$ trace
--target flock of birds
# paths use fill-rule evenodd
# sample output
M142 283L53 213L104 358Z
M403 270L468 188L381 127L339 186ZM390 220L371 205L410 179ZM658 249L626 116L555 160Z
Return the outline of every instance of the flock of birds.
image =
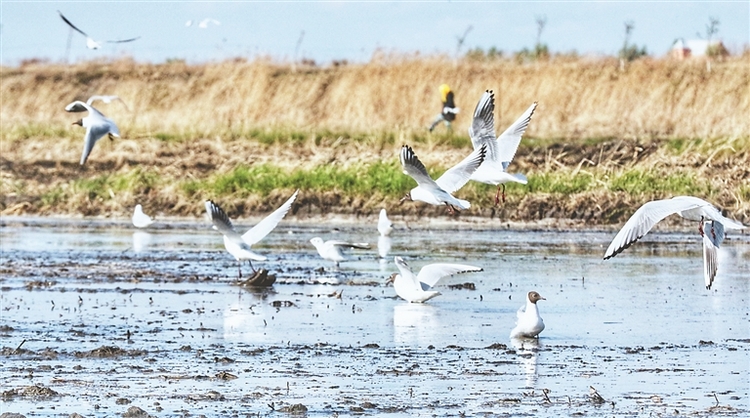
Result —
M521 140L537 107L536 101L498 137L495 133L494 120L495 99L492 90L487 90L481 97L475 109L469 132L474 151L434 181L411 147L402 145L399 156L404 173L413 178L417 184L401 200L419 201L433 205L445 205L450 214L470 208L470 203L453 195L470 180L498 186L494 201L496 205L505 200L505 184L511 182L526 184L528 179L522 174L511 174L506 170L514 158ZM717 251L725 237L725 229L743 229L744 225L723 216L717 208L698 197L678 196L671 199L648 202L636 211L617 234L605 252L604 259L612 258L644 236L661 220L673 214L698 223L698 230L703 242L704 279L706 288L710 289L716 276L718 265ZM239 262L238 277L242 278L241 265L246 260L255 273L252 261L265 261L266 257L253 251L251 247L269 234L290 210L300 191L296 191L286 202L243 235L236 231L227 215L218 204L210 200L205 201L206 212L215 229L222 233L225 249ZM441 293L432 289L441 278L461 273L481 271L479 267L457 264L438 263L424 266L416 276L402 257L395 257L394 261L399 271L388 278L398 296L412 303L423 303ZM67 112L89 112L87 116L73 123L86 128L80 164L85 164L97 141L107 135L111 139L121 137L117 124L91 105L96 101L107 103L123 100L116 96L94 95L85 102L75 101L64 107ZM517 325L511 333L511 337L536 337L545 328L536 303L544 298L534 291L527 294L527 304L519 309ZM346 248L368 249L368 243L352 243L315 237L310 241L321 257L339 264L345 258L342 250ZM111 43L133 42L140 37L120 40L96 41L77 27L58 11L61 18L73 30L86 37L88 49L99 49L104 42ZM153 221L138 204L133 215L133 224L138 228L148 227ZM393 228L383 208L380 214L378 228L382 237L388 236ZM197 26L205 29L209 24L220 25L215 19L203 19ZM194 21L187 21L186 26L192 26Z
M523 174L509 174L506 170L512 161L537 105L533 103L516 121L499 136L494 135L494 93L488 89L481 97L476 107L469 132L474 149L469 155L434 181L411 147L403 145L399 155L403 172L413 178L417 185L400 200L419 201L434 205L445 205L451 214L470 208L470 202L457 198L453 194L471 180L499 186L495 195L495 204L505 200L504 183L515 182L525 184L527 180ZM646 235L660 221L673 213L698 223L698 229L703 241L704 274L706 288L710 289L717 273L717 251L725 236L725 229L741 229L745 226L724 216L716 207L698 197L678 196L673 198L648 202L636 211L617 234L605 252L604 259L612 258ZM244 233L237 232L223 209L212 200L205 201L206 213L214 228L222 234L225 248L238 261L238 278L242 277L241 265L246 260L255 274L252 261L265 261L266 257L253 251L251 247L267 236L288 213L299 193L298 189L277 209ZM386 282L392 284L397 295L410 303L423 303L439 295L434 288L442 278L464 273L482 271L482 268L463 264L439 263L426 265L415 275L403 258L396 256L393 261L400 272L391 275ZM94 100L101 100L108 103L119 98L115 96L93 96L85 103L76 100L65 108L70 112L89 111L89 116L75 123L87 128L80 164L84 164L96 141L106 134L119 137L117 126L90 105ZM536 338L545 327L536 302L546 299L534 290L527 294L526 304L517 311L517 325L511 332L511 338ZM346 259L342 250L347 248L368 249L368 243L352 243L315 237L310 240L321 258L338 264ZM132 220L136 227L146 227L154 221L137 204ZM393 225L382 208L378 222L378 230L382 238L393 232ZM385 257L387 250L380 254Z
M141 38L140 36L126 39L100 41L102 40L96 40L75 25L58 10L57 12L63 21L68 25L71 30L83 35L86 39L86 45L88 49L96 50L101 48L103 43L126 43L135 41ZM185 27L196 27L200 29L206 29L213 25L214 26L220 26L221 22L212 18L205 18L199 21L189 20L185 22Z

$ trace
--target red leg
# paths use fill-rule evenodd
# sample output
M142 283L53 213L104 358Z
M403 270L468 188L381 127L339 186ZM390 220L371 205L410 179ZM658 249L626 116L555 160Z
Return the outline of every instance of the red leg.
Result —
M494 203L496 207L499 203L500 197L500 192L501 188L502 187L498 186L497 191L496 193Z
M506 200L505 189L506 187L504 183L502 185L502 201L504 204Z

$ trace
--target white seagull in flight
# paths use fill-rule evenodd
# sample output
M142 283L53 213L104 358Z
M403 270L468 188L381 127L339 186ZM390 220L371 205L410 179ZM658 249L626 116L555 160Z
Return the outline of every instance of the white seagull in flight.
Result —
M502 200L505 201L505 183L512 182L527 184L527 178L522 174L511 174L507 172L507 168L514 158L523 135L528 127L532 116L537 106L536 101L509 127L498 137L495 136L494 125L494 94L491 90L487 90L480 99L474 112L473 122L469 129L469 134L475 150L485 144L488 149L487 156L482 164L471 176L471 180L492 185L499 185L495 198L495 206L499 203L502 187Z
M91 105L92 101L101 99L108 103L111 98L117 96L92 96L86 103L79 101L74 101L66 106L65 110L69 112L79 112L88 111L89 115L73 123L74 125L78 125L87 129L84 138L84 145L80 165L84 165L96 142L105 135L109 135L109 138L120 137L120 132L114 121L106 117L99 111ZM110 98L106 100L102 99L104 97Z
M140 36L138 37L128 39L120 40L96 41L84 32L77 27L71 22L58 10L57 12L65 23L70 26L70 28L76 31L86 37L86 42L88 48L93 50L101 48L102 42L111 43L122 43L131 42L136 40L140 38Z
M678 196L670 199L652 201L643 205L634 213L617 234L605 252L604 260L611 258L623 251L648 233L656 223L670 215L677 214L686 219L698 222L698 230L703 240L704 277L706 289L710 289L716 275L717 267L717 251L725 236L724 229L743 229L745 226L738 222L723 216L719 210L708 202L700 198L689 196Z
M410 176L417 182L417 186L404 196L400 201L415 200L434 205L446 205L450 213L454 214L456 209L462 210L470 208L470 203L465 200L455 198L452 194L466 184L472 175L483 162L486 154L487 146L483 145L474 151L458 164L448 170L436 180L432 179L423 164L414 153L411 147L403 145L400 154L400 159L404 173Z
M214 228L223 234L224 245L226 249L239 263L238 272L241 279L241 264L243 260L247 260L251 268L255 272L251 260L264 261L268 258L252 251L251 246L262 240L273 230L289 211L297 196L298 191L296 191L287 201L276 210L267 216L252 228L248 230L245 234L241 235L235 230L230 220L226 214L217 204L210 200L205 201L205 207L209 218L212 223Z

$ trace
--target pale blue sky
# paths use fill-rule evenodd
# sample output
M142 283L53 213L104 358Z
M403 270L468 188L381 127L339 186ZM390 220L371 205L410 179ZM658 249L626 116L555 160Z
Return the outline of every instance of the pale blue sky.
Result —
M278 59L292 59L301 31L305 32L299 55L323 63L336 59L367 62L375 51L433 54L438 53L455 54L458 37L471 25L463 50L476 47L487 49L494 46L507 53L534 46L536 34L536 16L546 16L547 22L541 40L554 52L577 51L581 54L616 54L624 39L624 21L633 21L635 25L631 41L657 56L663 56L676 38L696 38L698 32L704 34L710 16L720 20L718 36L733 53L750 44L750 1L652 2L508 2L186 2L99 1L95 2L25 1L1 0L0 5L0 59L3 65L17 65L22 59L39 58L60 61L65 60L69 29L56 13L58 9L77 26L96 40L111 40L142 36L139 40L126 44L108 44L99 50L87 50L83 35L73 34L70 61L129 56L139 61L162 62L172 57L196 62L265 55ZM214 18L222 24L204 29L185 26L186 21Z

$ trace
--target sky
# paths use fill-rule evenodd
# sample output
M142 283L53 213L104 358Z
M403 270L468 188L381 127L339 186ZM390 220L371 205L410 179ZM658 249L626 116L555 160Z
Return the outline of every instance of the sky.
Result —
M554 53L577 52L582 55L616 55L625 38L625 21L635 24L630 41L655 56L664 56L677 38L692 39L705 35L709 17L717 18L719 23L717 36L733 54L750 45L750 1L597 1L508 1L490 2L486 1L316 2L181 1L177 2L143 1L81 1L73 2L0 0L0 64L15 67L28 58L59 62L131 57L137 61L159 63L174 59L195 63L243 57L249 59L268 57L282 62L305 58L323 64L336 60L367 63L376 51L399 54L457 55L459 37L467 33L460 54L471 48L496 48L508 54L535 45L539 18L547 19L540 40ZM85 37L71 31L58 15L59 9L73 24L96 40L114 40L142 37L136 41L122 44L106 44L99 50L87 50ZM197 22L207 18L221 22L201 30L197 24L186 26L188 19Z

